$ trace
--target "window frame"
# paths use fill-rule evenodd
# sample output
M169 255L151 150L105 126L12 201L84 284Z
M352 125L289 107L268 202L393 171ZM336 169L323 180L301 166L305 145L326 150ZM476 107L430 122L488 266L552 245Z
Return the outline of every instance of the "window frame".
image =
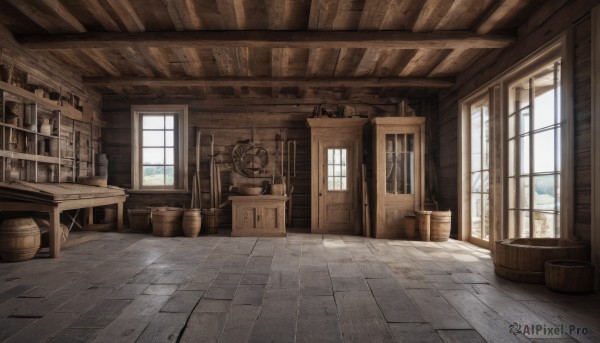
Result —
M131 189L140 192L188 192L188 186L188 105L135 105L131 107L131 148L132 152L131 165ZM142 126L141 122L143 115L154 115L175 114L175 126L174 130L175 140L175 170L174 185L162 186L142 186Z
M470 241L485 248L493 250L495 240L515 237L515 229L508 227L508 148L507 140L508 130L508 85L533 73L538 69L557 58L561 60L560 85L560 103L561 119L560 144L561 148L560 157L561 161L560 168L560 238L565 239L574 239L572 229L574 206L572 199L574 187L574 168L573 149L574 143L573 75L574 45L573 31L569 30L520 61L513 67L501 73L459 100L458 133L458 158L458 239ZM469 190L470 174L465 156L469 150L467 144L471 142L466 137L469 132L467 124L468 104L478 98L486 95L489 97L490 113L490 242L473 239L470 235L468 207L463 204L470 204Z

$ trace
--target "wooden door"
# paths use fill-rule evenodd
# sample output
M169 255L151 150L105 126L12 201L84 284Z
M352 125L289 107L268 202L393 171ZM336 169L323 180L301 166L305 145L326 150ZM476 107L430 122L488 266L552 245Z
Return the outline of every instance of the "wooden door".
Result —
M374 219L375 237L380 238L399 238L407 234L402 229L404 216L414 215L415 210L423 210L424 200L424 128L425 118L419 117L400 117L398 118L377 118L373 121L374 129L373 141L374 157L373 172L375 184L374 191Z
M338 138L320 141L319 156L319 182L318 186L319 198L318 210L319 214L319 227L329 233L336 233L355 234L360 222L357 185L358 175L357 161L358 145L356 139Z

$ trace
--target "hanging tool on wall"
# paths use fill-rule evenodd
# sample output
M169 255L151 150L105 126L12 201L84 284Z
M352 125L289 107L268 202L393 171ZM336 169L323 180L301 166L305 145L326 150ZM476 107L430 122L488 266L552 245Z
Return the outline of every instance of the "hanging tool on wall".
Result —
M201 131L196 127L196 135L195 156L196 170L193 178L192 197L191 208L201 208L201 186L200 169Z

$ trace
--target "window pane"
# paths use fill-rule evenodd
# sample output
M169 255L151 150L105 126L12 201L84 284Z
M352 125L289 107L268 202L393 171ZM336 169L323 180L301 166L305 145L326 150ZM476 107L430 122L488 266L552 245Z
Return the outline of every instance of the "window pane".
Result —
M341 157L340 150L338 149L334 149L334 164L338 165L341 164Z
M344 149L339 150L341 151L341 163L342 165L346 165L347 164L346 160L347 156L347 151L348 150Z
M343 177L347 176L346 174L346 170L347 166L345 165L340 166L341 168L341 176L345 176Z
M406 136L407 140L407 144L406 151L409 152L414 152L414 136L413 134L409 134L407 135Z
M527 211L520 211L519 219L520 231L520 237L530 237L530 229L529 212Z
M554 171L555 165L553 149L554 147L554 130L550 130L548 131L544 131L533 135L534 145L534 172L538 173L541 172L550 172Z
M405 192L404 181L404 174L405 154L403 153L398 153L396 156L396 188L395 193L398 194L404 194Z
M530 119L529 110L527 109L519 112L519 134L522 134L526 133L530 131Z
M534 237L555 237L554 224L554 213L533 212L534 223Z
M170 147L174 147L174 131L165 131L165 146Z
M516 230L518 211L513 210L509 210L508 213L508 224L509 232L512 232L512 230Z
M533 178L534 186L534 209L543 210L555 210L555 193L554 189L555 185L555 179L554 175L546 175L544 176L537 176Z
M395 135L388 134L387 133L385 137L386 141L385 145L386 147L386 152L394 152L395 148L394 150Z
M395 172L394 153L387 153L386 156L386 193L395 193L394 186Z
M166 148L165 151L165 164L170 165L174 165L175 156L175 152L174 148Z
M334 177L334 189L337 190L341 189L341 179L338 177Z
M481 195L477 193L472 193L471 196L471 235L480 238L481 236Z
M481 172L476 172L471 174L472 175L471 182L471 191L474 192L481 192Z
M482 216L482 234L481 238L485 240L489 240L489 195L487 194L483 194L482 205L483 209Z
M142 163L145 165L161 164L165 164L165 162L164 157L165 157L163 148L143 148L143 156Z
M519 187L517 191L519 192L519 201L517 205L517 208L524 209L529 209L530 205L530 194L529 181L529 177L523 177L519 178Z
M508 138L511 138L515 136L516 134L516 127L515 123L517 115L511 115L508 119Z
M148 186L153 186L164 185L165 174L165 170L163 166L143 166L143 185Z
M534 130L553 125L555 120L555 106L554 89L552 85L553 79L551 74L551 80L546 80L536 79L536 90L537 94L535 99L534 116ZM550 81L550 85L546 83ZM538 87L540 91L538 93Z
M516 153L515 148L516 150L515 144L515 140L513 139L508 142L508 176L512 176L516 175Z
M482 110L483 115L482 124L483 125L482 132L483 137L482 142L483 142L482 151L482 169L489 169L489 114L487 106L484 106Z
M143 115L143 121L142 123L143 129L164 129L164 117L161 115Z
M328 164L328 174L326 175L331 176L335 175L334 174L334 166L332 164Z
M158 146L162 147L164 143L164 131L143 131L142 139L143 137L142 145L145 147L154 146Z
M516 178L509 178L508 181L508 208L513 210L516 206L515 199L516 201Z
M171 186L174 185L174 167L172 166L168 166L166 167L165 168L165 185Z
M473 171L481 169L482 158L481 149L481 133L482 135L481 126L481 111L474 112L471 117L471 168Z
M482 179L483 187L482 192L489 192L489 172L485 171L486 172L482 172Z
M398 134L397 137L397 145L396 152L402 152L408 149L408 148L405 143L405 135L403 134Z
M519 139L520 148L519 146L520 154L520 162L519 160L520 166L520 175L527 174L530 172L529 164L530 166L529 141L529 136L526 136Z
M333 177L328 177L328 190L332 190L334 189L333 186Z
M169 115L165 116L165 129L174 129L175 117L174 115Z
M342 178L341 181L342 181L341 186L341 190L346 190L347 188L347 178Z
M415 175L414 177L415 171L414 152L411 152L406 155L408 155L406 159L406 173L407 171L406 180L406 193L409 194L413 194L414 192L415 184L414 186L415 180Z
M561 144L561 138L560 140L561 135L561 131L560 126L556 131L555 141L556 145L556 150L554 156L555 154L556 163L555 165L556 171L561 171L561 149L562 151Z

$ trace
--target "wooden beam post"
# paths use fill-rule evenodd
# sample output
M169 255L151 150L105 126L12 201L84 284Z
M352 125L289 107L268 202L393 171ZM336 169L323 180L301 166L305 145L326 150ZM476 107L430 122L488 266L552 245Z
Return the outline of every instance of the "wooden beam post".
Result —
M592 262L596 268L596 290L600 290L600 4L592 10L591 30L592 34L591 43L592 54L591 58L592 64L591 68L592 74L592 112L591 114L592 122L592 206L591 210L592 216L591 239L592 249Z
M17 39L25 48L47 50L60 49L150 47L169 48L191 47L202 48L246 47L253 48L372 48L391 49L417 49L421 48L434 49L495 49L508 47L515 42L515 37L498 35L480 35L467 31L439 31L423 33L404 31L259 31L194 31L174 32L92 32L72 34L35 35L23 36Z

